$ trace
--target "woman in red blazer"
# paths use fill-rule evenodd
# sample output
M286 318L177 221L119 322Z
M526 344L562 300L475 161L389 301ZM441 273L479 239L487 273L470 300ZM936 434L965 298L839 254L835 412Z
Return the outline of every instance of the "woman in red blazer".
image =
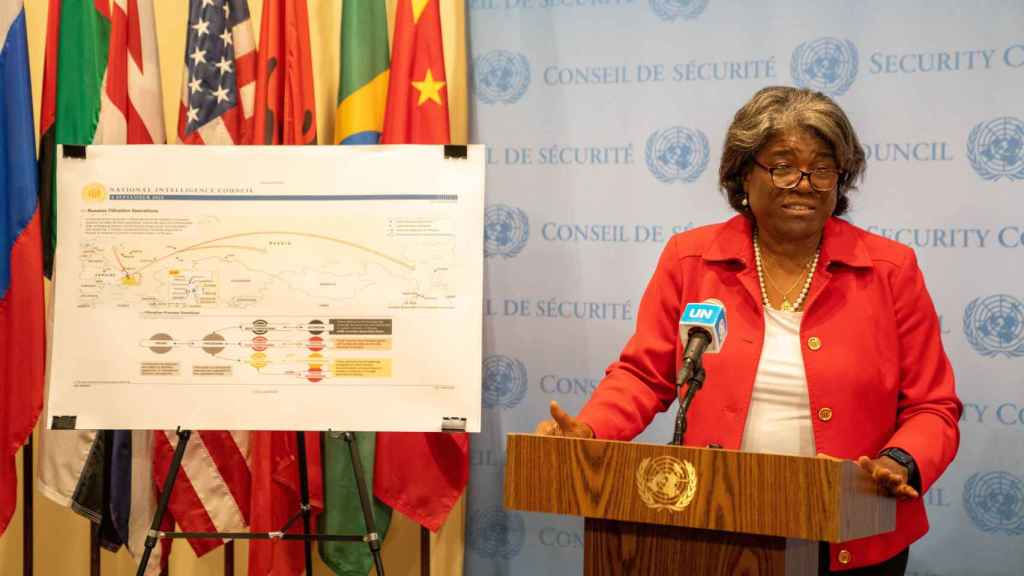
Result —
M847 194L865 172L864 152L846 115L827 95L783 86L762 89L737 112L727 134L720 169L720 183L737 215L728 221L675 235L666 245L639 307L636 331L576 419L551 403L552 419L539 423L537 433L630 440L676 400L675 376L681 363L678 323L684 304L717 297L728 311L729 341L720 353L703 358L708 383L694 399L689 412L687 445L854 459L898 501L896 531L823 547L821 573L904 574L910 545L927 532L928 525L922 497L958 452L961 404L955 393L953 372L942 346L938 319L912 249L835 218L848 210Z

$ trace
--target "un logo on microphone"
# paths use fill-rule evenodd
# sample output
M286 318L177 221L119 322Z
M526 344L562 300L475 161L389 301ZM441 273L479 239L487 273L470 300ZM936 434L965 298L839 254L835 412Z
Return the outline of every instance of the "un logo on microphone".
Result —
M844 94L855 80L858 70L858 53L854 44L848 40L825 37L801 43L794 51L791 60L791 74L795 85L816 90L832 96L838 96Z
M982 532L1015 535L1024 534L1024 481L1011 473L1003 471L994 471L986 473L976 473L969 478L965 485L963 497L964 507L972 521Z
M517 359L497 355L493 355L486 358L483 363L483 386L482 401L485 408L512 408L521 403L527 392L527 373L525 365Z
M499 506L493 508L474 511L471 516L468 528L468 541L470 549L483 558L510 560L519 554L525 542L526 533L524 520L519 513L507 511Z
M524 95L530 83L531 77L529 62L524 55L502 50L496 50L474 58L473 71L473 85L475 94L480 101L486 104L502 103L509 104L516 102Z
M670 183L674 181L693 182L703 173L709 161L710 151L706 136L701 131L677 126L654 132L648 137L645 150L646 164L653 175L661 182Z
M665 21L686 20L690 20L694 19L704 11L709 0L650 0L650 6L654 13L660 18Z
M1007 295L994 295L972 300L965 309L963 322L965 336L969 344L982 356L992 357L1002 354L1010 358L1024 356L1024 305L1014 297Z
M529 221L525 212L520 209L504 205L495 204L488 207L485 212L484 231L485 235L484 242L485 256L489 257L497 255L507 258L516 257L526 245L529 235Z
M1024 123L1020 119L1009 117L1001 117L976 125L970 132L967 145L967 155L974 170L985 180L996 181L1004 177L1013 180L1024 180Z

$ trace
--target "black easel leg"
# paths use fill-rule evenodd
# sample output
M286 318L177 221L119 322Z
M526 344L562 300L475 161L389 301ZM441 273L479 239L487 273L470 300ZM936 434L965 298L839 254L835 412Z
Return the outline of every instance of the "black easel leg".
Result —
M136 575L144 576L153 549L158 541L157 534L161 527L169 502L171 494L187 443L192 431L178 429L178 442L162 490L158 504L150 530L146 537L144 549Z
M23 464L22 470L23 498L23 576L32 576L33 570L34 530L33 525L33 500L34 490L32 480L35 476L33 469L32 439L31 434L22 448Z
M381 546L379 534L377 532L372 506L366 484L362 462L359 456L356 438L352 432L344 432L343 437L349 448L352 463L352 467L356 482L367 531L365 539L369 547L375 565L377 576L385 576L380 550Z
M309 484L307 458L307 452L304 432L298 431L296 435L299 469L300 491L301 500L300 505L303 519L304 533L311 534L311 509L309 501ZM312 549L312 541L309 539L304 539L304 553L306 569L306 574L310 576L313 574Z

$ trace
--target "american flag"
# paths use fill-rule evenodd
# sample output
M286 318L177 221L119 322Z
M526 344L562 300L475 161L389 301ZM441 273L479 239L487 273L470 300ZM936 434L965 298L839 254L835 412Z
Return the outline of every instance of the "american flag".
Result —
M190 0L182 100L179 118L179 141L188 144L247 144L251 142L256 54L247 0Z
M190 0L182 100L178 125L178 142L188 144L247 144L251 142L255 83L256 53L247 0ZM175 521L186 531L211 532L243 531L248 529L250 517L250 493L252 482L249 464L249 432L201 431L191 436L168 504ZM154 477L161 486L166 478L177 440L175 432L163 431L154 436ZM188 540L198 556L222 544L220 539Z

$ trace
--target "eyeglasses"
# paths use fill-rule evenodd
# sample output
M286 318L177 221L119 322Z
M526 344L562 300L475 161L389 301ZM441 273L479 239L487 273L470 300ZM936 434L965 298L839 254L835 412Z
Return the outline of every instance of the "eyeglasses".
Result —
M787 190L796 188L806 175L812 189L819 192L829 192L835 189L844 173L836 169L821 168L806 172L786 164L780 164L770 168L762 164L755 158L752 163L767 171L770 175L774 186L778 188Z

